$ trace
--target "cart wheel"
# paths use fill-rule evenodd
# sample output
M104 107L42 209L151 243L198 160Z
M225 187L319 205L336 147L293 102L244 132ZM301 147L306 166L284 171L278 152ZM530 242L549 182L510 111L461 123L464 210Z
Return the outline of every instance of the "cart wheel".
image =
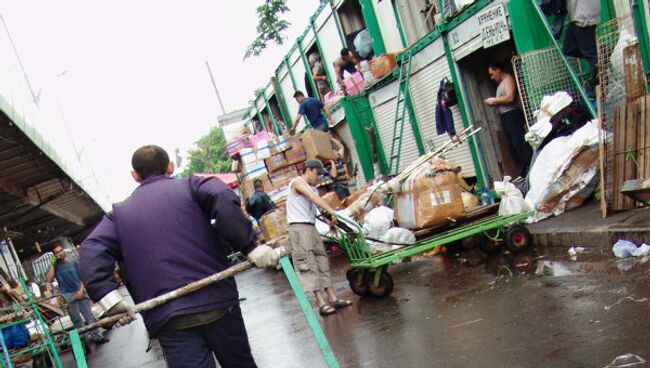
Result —
M346 276L349 282L350 287L352 291L356 294L360 296L364 296L368 294L368 287L366 281L367 276L364 270L355 269L351 269L346 272Z
M380 298L386 297L392 292L394 287L394 283L392 277L387 272L382 270L383 271L375 271L377 272L381 272L379 280L379 285L375 286L374 279L375 274L369 274L367 278L367 286L369 293L373 296Z
M513 253L518 253L532 247L532 236L529 231L525 226L521 225L513 225L506 231L505 238L506 247Z
M496 240L497 237L500 236L500 231L489 231L483 234L479 238L479 248L484 252L488 254L495 254L499 252L501 248L503 241L501 240Z

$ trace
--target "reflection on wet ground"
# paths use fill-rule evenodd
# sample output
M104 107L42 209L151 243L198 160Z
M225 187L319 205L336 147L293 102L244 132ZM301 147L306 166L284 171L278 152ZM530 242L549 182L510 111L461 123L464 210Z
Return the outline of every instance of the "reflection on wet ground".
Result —
M523 254L504 254L488 256L474 250L426 258L416 258L411 262L393 265L388 269L395 281L395 289L389 297L382 299L357 296L350 291L345 276L348 261L340 254L332 257L334 287L340 297L353 300L355 304L331 316L318 318L342 367L605 367L619 356L630 353L646 359L650 358L650 322L649 318L650 268L644 260L616 262L608 251L587 247L573 261L565 248L535 249ZM242 306L253 352L260 367L326 367L301 311L282 273L268 270L251 270L237 277L241 297L246 298Z

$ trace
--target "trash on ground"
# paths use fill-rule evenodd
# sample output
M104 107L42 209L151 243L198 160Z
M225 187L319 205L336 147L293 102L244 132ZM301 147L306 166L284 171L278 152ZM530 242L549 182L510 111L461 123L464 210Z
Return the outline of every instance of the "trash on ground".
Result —
M650 254L650 245L646 244L642 244L639 248L636 244L630 241L621 239L619 240L613 245L612 250L614 254L617 258L642 257L644 257Z
M467 325L472 324L479 322L483 320L483 318L482 318L462 323L452 326L449 327L451 328L455 328Z
M621 355L616 358L608 365L603 368L618 368L629 367L646 363L645 359L639 356L634 354L629 353L627 354Z
M569 255L571 256L575 256L578 254L584 253L585 252L585 248L583 247L571 247L568 251Z
M648 300L648 298L635 299L631 296L630 296L619 299L616 303L615 303L609 306L605 306L604 308L605 310L609 310L615 306L626 300L629 300L633 302L638 303L647 302Z

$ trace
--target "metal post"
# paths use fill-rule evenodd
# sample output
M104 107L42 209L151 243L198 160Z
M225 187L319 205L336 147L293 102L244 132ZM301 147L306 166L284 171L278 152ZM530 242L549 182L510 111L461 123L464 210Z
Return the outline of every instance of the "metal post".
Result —
M330 7L332 12L332 16L335 22L336 26L341 42L343 48L347 47L347 46L344 34L338 18L338 14L333 4L333 0L329 0Z
M284 127L289 127L289 122L291 118L287 108L286 99L279 81L278 82L277 75L271 78L271 83L274 89L275 94L278 101L279 108Z
M69 334L73 352L74 357L78 368L86 368L88 367L83 347L78 330L73 329Z
M18 272L20 272L21 276L25 279L27 279L27 277L21 262L17 254L11 238L7 237L6 239L8 246L9 249L12 254ZM6 232L6 227L5 230Z
M311 19L311 24L315 39L316 44L319 51L321 62L322 67L325 71L327 75L328 79L328 83L330 87L330 90L334 91L335 87L333 83L333 79L332 72L327 62L321 46L318 34L316 27L314 18Z
M394 14L396 21L396 25L398 29L403 48L408 48L408 42L404 33L404 31L400 16L396 5L395 0L391 0L392 7L394 12Z
M274 130L276 135L280 134L277 124L268 100L265 94L265 90L262 90L261 93L262 96L266 105Z
M643 66L646 77L646 92L650 91L650 80L649 76L650 72L650 44L648 38L648 32L646 14L642 0L632 0L632 12L637 33L637 37L641 53Z
M280 264L291 287L312 332L318 344L325 361L330 368L338 368L339 365L326 337L314 313L302 287L297 277L288 257L285 256L280 259Z
M310 66L304 52L303 53L302 44L302 38L299 37L297 41L298 49L298 51L305 67L306 73L308 77L309 82L315 95L318 95L318 91L314 80L312 75Z
M385 45L383 39L374 8L371 0L358 0L362 10L362 14L366 24L367 29L371 37L372 41L373 48L375 55L381 55L386 53Z
M212 83L214 90L221 108L223 114L227 113L226 112L225 108L223 103L219 92L210 67L208 62L206 61L205 63Z

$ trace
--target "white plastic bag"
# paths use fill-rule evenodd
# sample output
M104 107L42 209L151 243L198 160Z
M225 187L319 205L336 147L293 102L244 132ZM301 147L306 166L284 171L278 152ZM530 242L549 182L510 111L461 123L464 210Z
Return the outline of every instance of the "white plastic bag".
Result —
M494 187L496 192L502 199L499 208L499 215L513 215L532 210L526 202L521 192L510 182L511 178L510 176L505 176L503 182L495 182Z
M381 238L393 225L394 211L387 207L381 206L373 209L365 215L363 227L364 233L369 237L377 239Z
M633 243L629 241L620 239L614 244L612 249L614 254L617 258L625 258L632 257L633 253L637 251L637 246Z
M398 245L415 244L416 240L414 233L407 229L395 227L388 230L380 239L382 242L394 244Z

